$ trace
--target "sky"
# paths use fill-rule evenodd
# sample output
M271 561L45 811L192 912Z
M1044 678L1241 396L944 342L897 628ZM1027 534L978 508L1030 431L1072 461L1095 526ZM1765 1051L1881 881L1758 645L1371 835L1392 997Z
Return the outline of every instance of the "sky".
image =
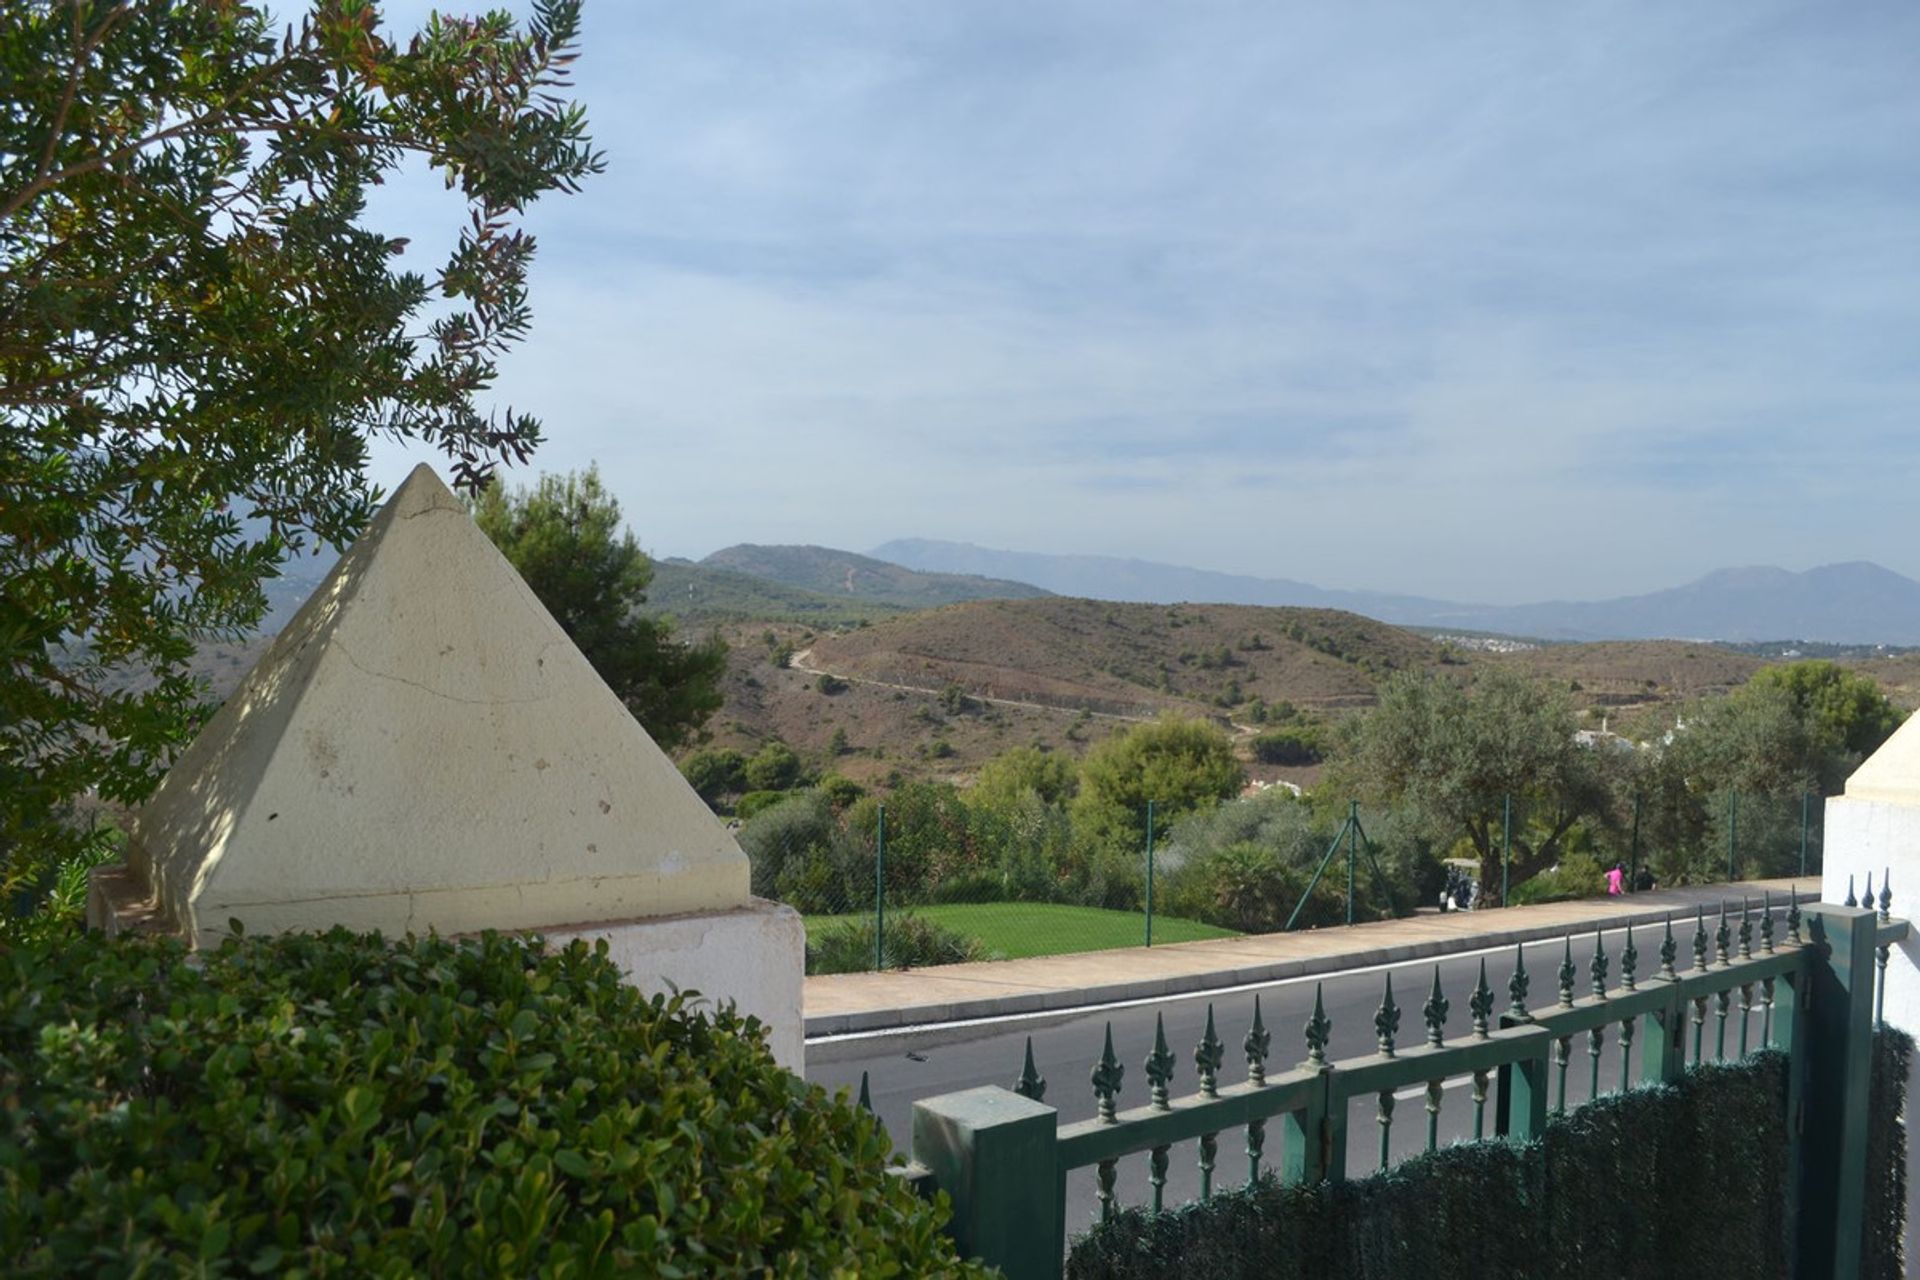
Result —
M1135 3L1130 0L746 3L589 0L576 82L607 172L534 208L533 335L504 361L494 403L536 413L548 433L533 470L599 466L644 547L691 558L739 541L811 543L862 551L895 537L943 538L1029 551L1130 556L1315 583L1495 603L1621 595L1672 586L1721 566L1870 560L1920 578L1920 5L1729 3ZM387 187L371 221L414 238L408 265L431 270L461 214L427 183ZM423 453L380 447L373 478L390 489ZM386 5L396 31L428 6Z

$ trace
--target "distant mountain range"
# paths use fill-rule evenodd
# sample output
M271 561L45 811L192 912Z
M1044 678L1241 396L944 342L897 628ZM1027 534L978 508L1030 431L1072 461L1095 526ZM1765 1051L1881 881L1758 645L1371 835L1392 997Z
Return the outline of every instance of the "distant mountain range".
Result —
M1222 573L1141 560L1099 556L1065 556L998 550L939 540L901 539L873 549L873 558L918 570L1029 583L1057 594L1121 601L1230 603L1343 609L1400 625L1491 632L1558 640L1673 638L1734 641L1800 640L1852 644L1920 645L1920 583L1868 562L1851 562L1796 572L1770 567L1724 569L1674 589L1598 601L1555 601L1513 606L1490 606L1376 592L1334 590L1292 580Z
M807 546L739 544L717 551L698 562L701 567L749 575L820 595L859 600L908 609L921 609L979 599L1022 599L1048 596L1054 593L1023 581L1004 580L963 571L927 570L830 548Z

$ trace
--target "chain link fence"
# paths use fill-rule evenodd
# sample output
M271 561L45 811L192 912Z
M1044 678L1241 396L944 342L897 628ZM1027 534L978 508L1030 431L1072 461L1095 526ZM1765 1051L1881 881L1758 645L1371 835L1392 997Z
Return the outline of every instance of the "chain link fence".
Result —
M1517 797L1507 799L1466 831L1450 832L1393 809L1319 806L1285 795L1225 804L1162 827L1151 809L1137 815L1144 838L1135 846L1076 832L1065 808L1037 802L998 812L971 807L959 791L922 791L898 805L865 798L841 809L818 791L801 793L758 814L740 830L756 895L791 904L806 918L810 975L1041 956L1361 923L1432 910L1477 909L1588 897L1608 892L1614 869L1622 892L1717 881L1820 874L1824 804L1818 796L1715 793L1676 806L1637 796L1616 814L1570 823Z

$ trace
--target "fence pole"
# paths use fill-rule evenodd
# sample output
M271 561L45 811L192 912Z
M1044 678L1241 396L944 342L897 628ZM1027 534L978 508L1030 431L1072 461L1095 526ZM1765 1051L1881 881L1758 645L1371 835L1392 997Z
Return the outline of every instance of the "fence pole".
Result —
M1357 800L1350 800L1347 824L1348 845L1346 900L1346 923L1349 927L1355 923L1354 901L1358 834Z
M1732 882L1737 878L1735 864L1737 833L1737 807L1738 795L1737 791L1729 791L1728 868L1727 881Z
M884 805L878 805L877 810L877 826L875 872L875 972L884 969L884 876L885 828Z
M1502 887L1500 904L1503 908L1508 905L1508 900L1511 842L1511 794L1503 794L1503 824Z
M1640 832L1643 803L1643 796L1635 794L1633 820L1630 842L1630 860L1628 882L1628 892L1637 892L1637 881L1638 861L1640 853Z
M1146 824L1146 882L1145 905L1145 945L1151 948L1153 940L1154 870L1154 800L1147 801Z
M1854 1280L1860 1276L1867 1169L1876 924L1873 910L1820 905L1807 974L1808 993L1804 1090L1800 1099L1799 1150L1794 1175L1792 1217L1798 1224L1796 1274Z
M954 1211L948 1227L962 1257L974 1256L997 1266L1012 1280L1053 1280L1061 1274L1064 1249L1064 1182L1058 1170L1057 1143L1058 1116L1054 1109L1007 1090L989 1085L914 1103L911 1137L912 1158L932 1172L935 1184L951 1198Z
M1802 801L1802 827L1800 835L1800 865L1799 874L1803 879L1807 874L1807 860L1810 814L1810 794L1803 792Z

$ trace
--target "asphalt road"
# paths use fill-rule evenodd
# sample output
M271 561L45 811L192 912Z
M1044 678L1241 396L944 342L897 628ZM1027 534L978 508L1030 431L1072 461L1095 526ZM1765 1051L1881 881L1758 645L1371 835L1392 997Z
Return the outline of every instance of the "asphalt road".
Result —
M1252 1019L1255 990L1134 1003L1061 1023L1049 1020L1032 1032L1034 1060L1047 1085L1045 1101L1060 1110L1063 1125L1093 1116L1096 1102L1089 1081L1109 1021L1125 1074L1119 1105L1123 1109L1147 1102L1144 1062L1153 1045L1156 1016L1164 1016L1167 1039L1178 1060L1172 1091L1176 1097L1197 1090L1193 1051L1202 1037L1210 1005L1227 1051L1221 1086L1247 1078L1242 1041ZM1330 1058L1370 1055L1376 1048L1375 1017L1389 972L1401 1014L1399 1045L1418 1045L1426 1035L1421 1009L1431 987L1436 961L1428 960L1263 985L1257 989L1265 1024L1273 1037L1268 1069L1280 1070L1305 1058L1304 1030L1319 983L1331 1025ZM983 1026L977 1039L810 1067L808 1077L827 1086L857 1088L864 1069L875 1109L900 1147L908 1145L913 1101L984 1084L1012 1085L1021 1067L1028 1025L1016 1019ZM1451 1005L1446 1025L1449 1041L1471 1035L1468 1002L1483 956L1473 953L1438 960L1442 988ZM1394 1162L1425 1148L1426 1090L1417 1086L1398 1095L1388 1137ZM1378 1166L1380 1129L1374 1098L1354 1099L1349 1115L1347 1169L1358 1176ZM1556 1002L1563 943L1541 942L1525 947L1532 1008ZM1439 1119L1439 1141L1444 1144L1472 1136L1473 1110L1469 1077L1446 1081ZM1191 1143L1175 1148L1165 1196L1169 1206L1198 1196L1197 1148ZM1070 1236L1095 1219L1093 1171L1084 1168L1069 1177L1067 1219ZM1573 1042L1567 1079L1569 1108L1590 1097L1590 1048L1583 1034ZM1244 1134L1220 1134L1216 1187L1247 1176ZM1145 1203L1150 1194L1145 1153L1120 1164L1118 1191L1124 1204ZM1505 1007L1514 954L1510 947L1484 956L1496 1014ZM1599 1060L1601 1093L1620 1088L1621 1057L1617 1027L1609 1029ZM1659 929L1635 927L1639 977L1643 982L1658 971ZM1575 941L1576 995L1588 993L1592 935ZM1624 930L1606 934L1610 988L1618 986ZM1680 969L1690 965L1693 921L1674 922ZM1740 1015L1736 997L1727 1026L1728 1055L1737 1052ZM1703 1044L1708 1058L1714 1056L1715 1022L1710 1004ZM1269 1125L1268 1162L1278 1156L1279 1126ZM1757 1007L1751 1015L1750 1041L1759 1044L1762 1017ZM1639 1079L1640 1045L1635 1042L1631 1078ZM1485 1128L1493 1129L1491 1089Z

